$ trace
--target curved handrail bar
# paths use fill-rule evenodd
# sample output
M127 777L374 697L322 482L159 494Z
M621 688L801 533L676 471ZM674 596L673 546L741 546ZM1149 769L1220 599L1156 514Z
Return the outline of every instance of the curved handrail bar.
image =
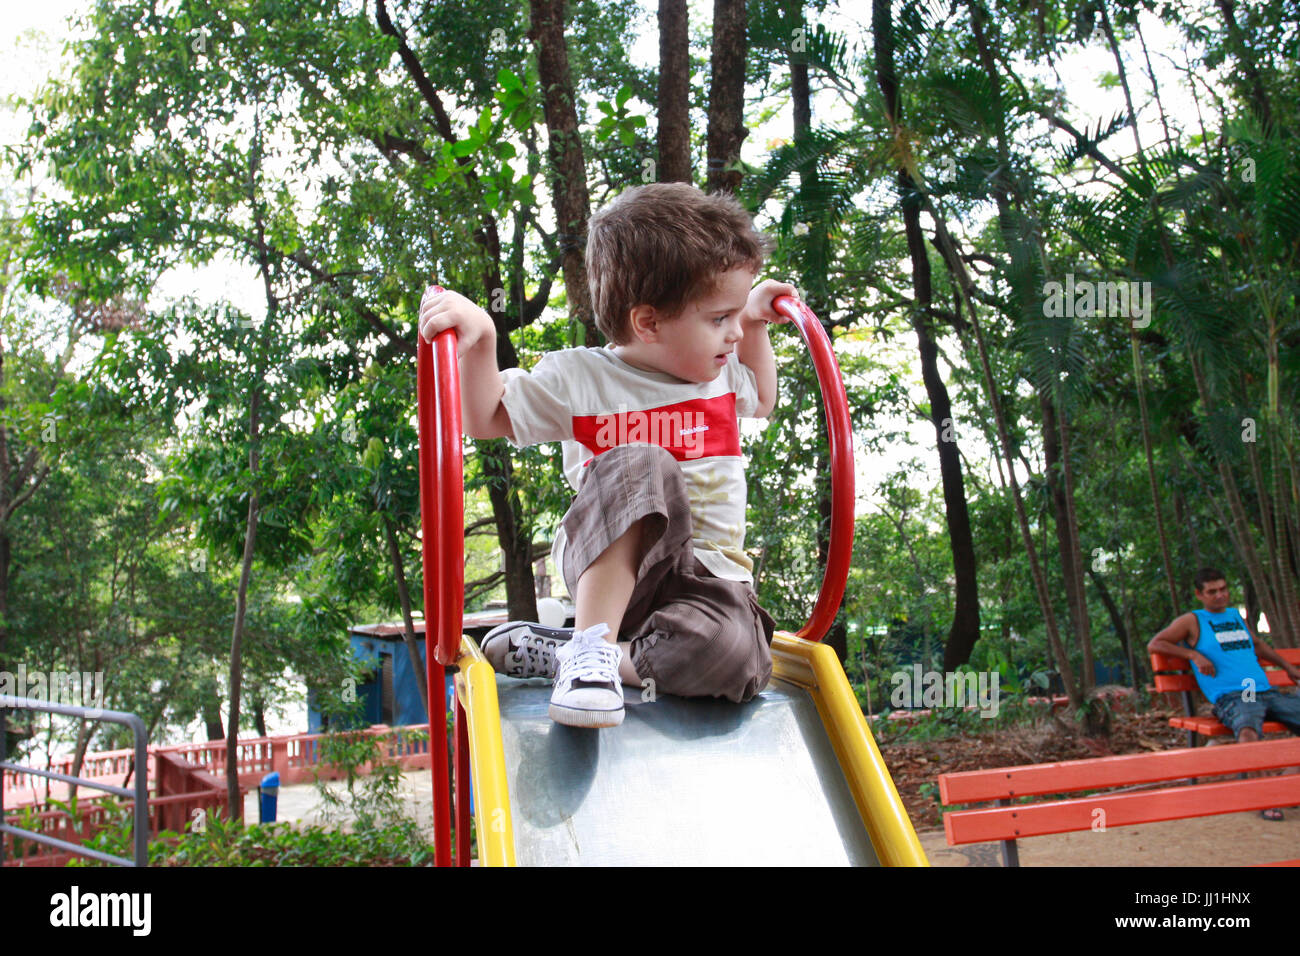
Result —
M854 528L855 479L851 428L842 377L829 338L817 317L804 303L789 295L776 297L772 306L790 319L809 348L822 395L829 436L831 463L831 522L827 564L817 600L808 621L795 636L810 641L820 641L830 629L844 594L851 559Z
M445 681L446 665L454 663L460 642L463 619L463 465L459 376L456 331L449 329L437 335L434 343L427 342L417 326L417 388L419 493L421 514L425 645L436 867L452 865L450 776L448 766L451 747L443 730L447 705Z
M456 332L450 328L439 334L431 345L417 330L417 382L419 429L419 477L426 619L426 648L443 667L456 661L460 644L463 619L464 574L462 429Z

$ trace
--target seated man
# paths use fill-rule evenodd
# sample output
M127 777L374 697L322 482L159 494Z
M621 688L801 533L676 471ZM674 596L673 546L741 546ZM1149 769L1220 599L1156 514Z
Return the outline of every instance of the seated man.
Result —
M1192 661L1192 672L1204 696L1212 703L1214 715L1233 733L1239 743L1259 740L1265 718L1284 724L1293 734L1300 735L1300 697L1272 689L1257 657L1278 665L1300 685L1300 670L1286 661L1266 643L1253 636L1236 608L1228 607L1229 591L1223 571L1204 567L1194 577L1195 596L1205 608L1182 615L1148 642L1148 652L1170 655ZM1280 809L1261 811L1265 819L1282 820Z

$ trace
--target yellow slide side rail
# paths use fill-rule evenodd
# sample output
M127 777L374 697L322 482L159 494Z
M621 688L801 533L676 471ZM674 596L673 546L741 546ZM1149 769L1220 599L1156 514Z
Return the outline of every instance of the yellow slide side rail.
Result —
M474 788L474 803L478 861L481 866L516 866L515 849L495 673L473 640L463 635L455 682L456 694L467 715L471 772Z
M846 777L873 846L882 866L929 866L906 810L834 649L824 644L802 640L787 632L778 631L774 636L772 651L775 677L802 687L810 692Z

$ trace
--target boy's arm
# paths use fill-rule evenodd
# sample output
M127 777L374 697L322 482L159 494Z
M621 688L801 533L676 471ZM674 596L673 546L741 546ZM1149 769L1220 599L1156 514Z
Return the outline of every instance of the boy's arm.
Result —
M767 328L769 322L787 322L788 318L773 308L772 301L780 295L797 295L796 288L788 283L767 280L751 290L747 303L740 317L743 337L737 348L738 360L754 372L758 395L758 404L753 417L767 418L775 406L778 392L775 359Z
M437 293L429 289L422 299L419 320L420 334L430 341L443 330L454 328L457 334L463 430L467 436L480 439L506 437L514 439L512 424L502 399L504 387L496 359L495 327L485 311L458 293L447 291Z

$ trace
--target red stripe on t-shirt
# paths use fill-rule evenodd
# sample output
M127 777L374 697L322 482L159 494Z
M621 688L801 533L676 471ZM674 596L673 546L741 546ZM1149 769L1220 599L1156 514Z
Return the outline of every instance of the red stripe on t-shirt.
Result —
M737 456L741 454L734 392L712 398L696 399L650 409L573 417L574 438L597 455L621 445L635 443L655 444L667 449L679 462L717 456Z

